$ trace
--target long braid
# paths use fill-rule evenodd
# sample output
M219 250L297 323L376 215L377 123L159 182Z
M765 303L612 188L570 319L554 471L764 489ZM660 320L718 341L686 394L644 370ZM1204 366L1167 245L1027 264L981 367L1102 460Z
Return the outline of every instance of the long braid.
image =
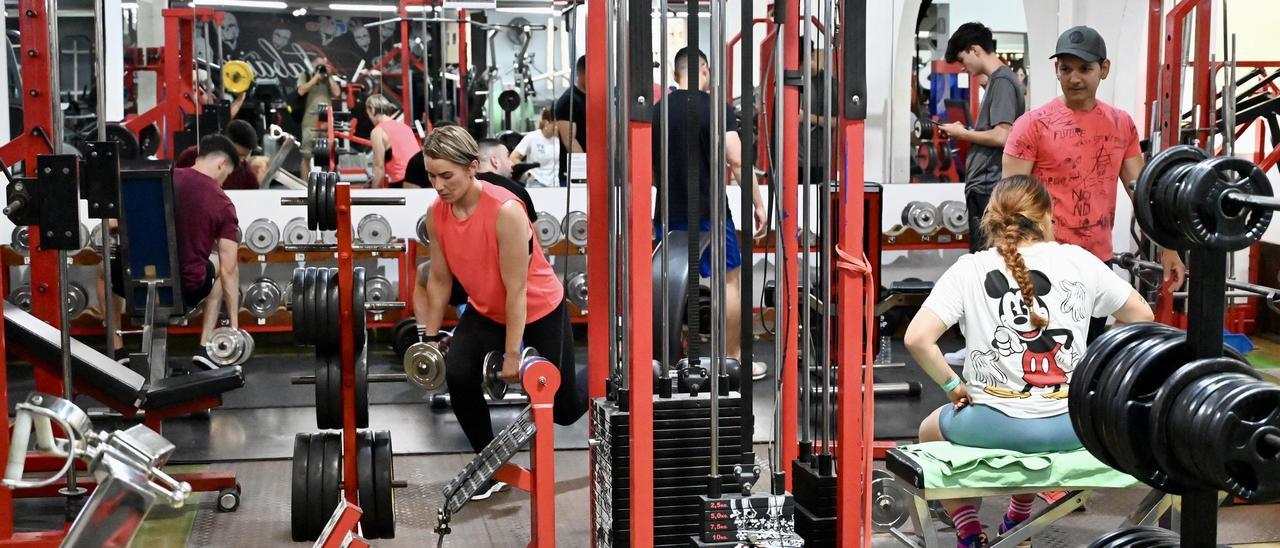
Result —
M1035 289L1023 257L1018 250L1018 244L1022 241L1024 236L1021 222L1010 219L996 239L996 250L1002 257L1006 266L1019 287L1023 301L1029 311L1033 325L1039 328L1046 328L1049 321L1037 314L1035 307ZM1020 215L1014 219L1027 220Z

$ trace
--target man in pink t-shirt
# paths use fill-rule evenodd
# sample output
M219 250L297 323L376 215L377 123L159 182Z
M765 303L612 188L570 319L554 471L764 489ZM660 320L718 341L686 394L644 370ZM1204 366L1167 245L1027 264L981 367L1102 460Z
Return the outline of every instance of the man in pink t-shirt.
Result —
M1107 77L1110 67L1103 38L1092 28L1077 25L1060 35L1053 58L1062 96L1022 116L1014 123L1004 149L1002 176L1031 175L1041 180L1049 190L1054 203L1055 235L1057 241L1081 246L1106 262L1112 258L1112 234L1115 216L1117 178L1123 181L1126 192L1132 201L1131 185L1138 177L1144 165L1134 122L1128 114L1097 99L1096 94L1100 82ZM1163 250L1160 257L1167 281L1172 275L1176 286L1182 285L1186 268L1175 251Z

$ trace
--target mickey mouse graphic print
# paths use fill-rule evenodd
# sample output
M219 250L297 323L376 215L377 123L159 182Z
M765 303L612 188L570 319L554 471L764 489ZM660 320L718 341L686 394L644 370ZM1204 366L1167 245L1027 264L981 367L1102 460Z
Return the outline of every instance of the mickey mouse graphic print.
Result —
M1121 308L1133 289L1101 261L1079 246L1043 241L1020 249L1034 286L1034 313L1049 321L1045 328L1036 327L1018 286L993 248L961 257L941 277L922 306L934 312L948 327L959 324L969 352L962 375L974 404L989 405L1014 418L1043 418L1066 412L1070 375L1084 354L1090 318L1108 316Z

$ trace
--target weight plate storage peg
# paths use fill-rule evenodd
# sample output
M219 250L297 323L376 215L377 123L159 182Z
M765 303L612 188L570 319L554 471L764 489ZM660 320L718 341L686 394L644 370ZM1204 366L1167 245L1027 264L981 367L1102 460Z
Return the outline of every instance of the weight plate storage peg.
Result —
M301 245L314 243L314 234L308 226L307 220L301 217L296 217L287 222L283 230L282 235L285 243L291 245Z
M274 250L280 243L281 233L279 228L271 219L259 218L250 223L245 230L244 241L247 248L254 253L261 255L267 254Z
M392 233L389 221L384 217L376 213L373 213L363 216L358 223L356 233L357 238L361 243L368 244L388 244L392 239Z

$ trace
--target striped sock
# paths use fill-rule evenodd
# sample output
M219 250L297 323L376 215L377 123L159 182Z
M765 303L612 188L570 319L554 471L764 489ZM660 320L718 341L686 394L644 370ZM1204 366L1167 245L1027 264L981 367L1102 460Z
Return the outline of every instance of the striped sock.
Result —
M954 524L956 532L958 538L965 539L981 533L982 529L976 508L972 505L966 505L951 513L952 520Z
M1030 498L1024 501L1021 501L1015 497L1011 497L1009 507L1007 511L1006 516L1010 522L1019 523L1025 520L1029 517L1033 504L1034 498Z

